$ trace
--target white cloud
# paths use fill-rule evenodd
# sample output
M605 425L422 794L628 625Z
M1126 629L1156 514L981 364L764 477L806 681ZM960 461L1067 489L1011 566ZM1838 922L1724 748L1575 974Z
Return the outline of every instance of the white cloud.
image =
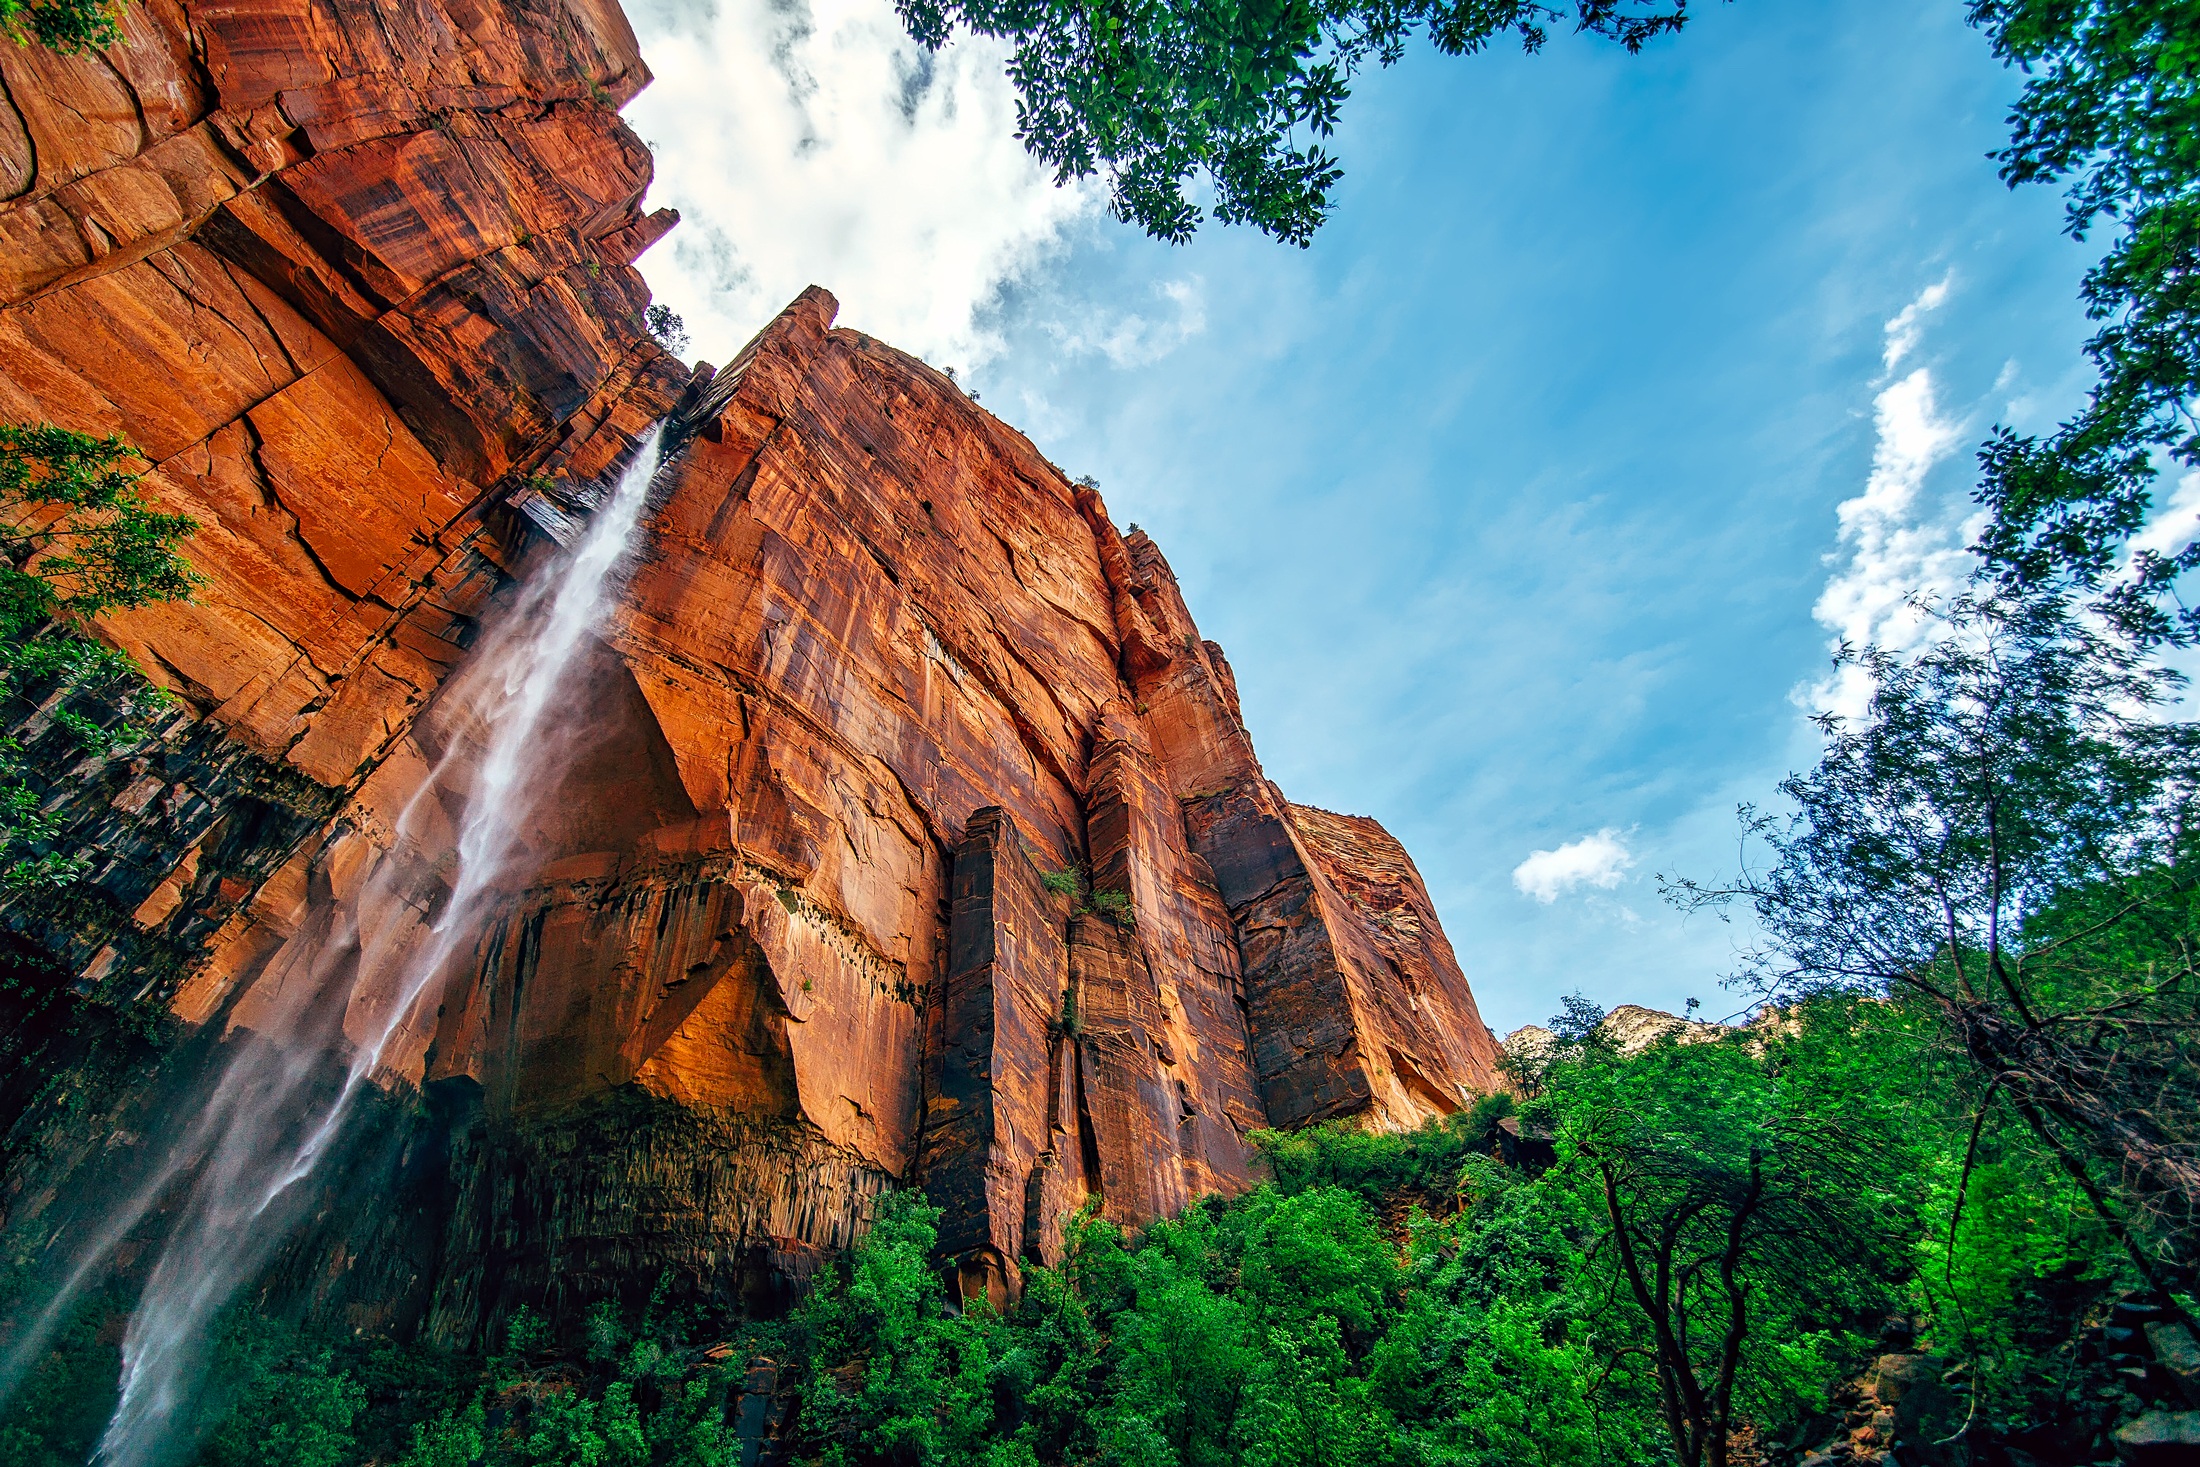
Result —
M1910 603L1914 594L1947 595L1959 589L1973 569L1968 547L1983 525L1966 500L1926 501L1925 490L1932 472L1966 443L1965 425L1941 412L1931 368L1922 366L1894 375L1922 342L1925 316L1946 301L1950 282L1945 278L1927 288L1886 324L1883 363L1887 374L1874 400L1875 445L1872 469L1862 493L1838 505L1841 550L1828 560L1837 566L1814 608L1814 617L1841 641L1901 648L1914 644L1928 622ZM1856 668L1798 691L1803 702L1852 717L1863 713L1871 690Z
M2153 516L2130 541L2126 570L2139 553L2149 551L2164 557L2172 556L2200 536L2200 473L2187 473L2177 484L2168 502L2157 509Z
M1926 288L1895 317L1884 325L1883 367L1890 375L1922 340L1922 319L1925 313L1938 309L1947 300L1953 275L1944 275L1941 280Z
M1046 327L1067 355L1101 355L1118 368L1141 367L1160 360L1206 329L1204 278L1193 274L1183 279L1155 282L1151 290L1173 310L1157 317L1093 308L1082 323L1054 322Z
M628 7L656 80L625 112L657 157L657 178L648 205L680 208L684 221L641 262L657 297L686 319L695 355L721 363L804 286L822 284L842 301L841 321L944 365L976 366L998 348L983 326L984 310L1002 288L1060 249L1064 227L1101 209L1103 194L1091 184L1060 189L1015 138L1014 100L998 44L961 41L930 55L908 39L887 0L639 0Z
M1550 850L1535 850L1515 868L1511 878L1516 889L1543 904L1553 903L1560 895L1584 886L1608 890L1616 888L1635 861L1618 831L1608 828Z

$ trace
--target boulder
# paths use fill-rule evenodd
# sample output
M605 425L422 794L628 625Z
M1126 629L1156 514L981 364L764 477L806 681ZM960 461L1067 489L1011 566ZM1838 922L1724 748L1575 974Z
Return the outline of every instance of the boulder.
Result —
M2118 1460L2130 1467L2192 1467L2200 1462L2200 1411L2184 1412L2148 1411L2119 1427L2110 1435Z
M2183 1324L2158 1321L2146 1323L2144 1331L2155 1358L2166 1372L2177 1382L2178 1388L2188 1402L2200 1406L2200 1344L2196 1344L2190 1329Z

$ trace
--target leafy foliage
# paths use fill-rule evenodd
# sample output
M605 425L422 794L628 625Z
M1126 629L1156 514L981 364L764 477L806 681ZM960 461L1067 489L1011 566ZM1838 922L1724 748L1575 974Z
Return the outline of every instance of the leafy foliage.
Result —
M1446 55L1473 54L1504 38L1538 52L1552 28L1565 25L1634 50L1684 24L1687 0L1576 0L1570 5L1517 0L1165 0L1161 3L1033 4L996 0L896 0L910 35L934 48L959 31L1000 38L1014 47L1008 74L1018 93L1018 136L1062 181L1103 175L1117 216L1173 243L1189 239L1208 211L1225 224L1248 224L1275 238L1304 246L1328 215L1341 167L1325 148L1360 67L1397 61L1416 32ZM1202 188L1212 197L1205 210L1192 197Z
M1086 867L1081 862L1061 869L1041 872L1042 888L1051 893L1071 897L1072 915L1097 915L1116 926L1127 930L1135 926L1135 912L1128 892L1096 888Z
M1918 1068L1882 1064L1881 1045L1908 1057L1915 1033L1871 1027L1847 1001L1819 1000L1777 1034L1752 1030L1715 1043L1663 1043L1632 1057L1588 1041L1552 1062L1544 1111L1560 1127L1562 1164L1530 1178L1486 1154L1497 1104L1398 1137L1336 1123L1258 1137L1276 1180L1233 1202L1207 1201L1132 1238L1089 1214L1073 1224L1064 1267L1028 1271L1026 1298L1006 1315L952 1313L932 1258L931 1209L908 1198L890 1199L876 1229L806 1307L803 1459L844 1465L1101 1461L1183 1467L1265 1462L1508 1464L1634 1462L1661 1458L1676 1446L1657 1363L1659 1323L1678 1338L1680 1368L1714 1382L1727 1352L1728 1427L1793 1428L1824 1406L1830 1386L1872 1349L1881 1322L1916 1299L1906 1280L1933 1230L1932 1162L1961 1149L1962 1108L1936 1101L1920 1126ZM1647 1308L1626 1282L1622 1234L1663 1268L1667 1295ZM1729 1460L1700 1420L1688 1462ZM2021 1289L2022 1262L2003 1283Z
M350 1375L336 1368L330 1348L300 1340L290 1331L234 1315L216 1347L214 1379L226 1383L214 1400L250 1402L246 1409L229 1409L212 1429L198 1453L196 1467L343 1467L357 1458L357 1426L366 1404L365 1390Z
M146 716L164 702L124 655L84 635L82 623L102 613L187 596L198 581L177 548L197 526L185 516L160 512L146 502L130 464L135 452L118 437L101 439L48 425L0 424L0 699L35 699L45 705L51 719L83 748L102 753L143 734ZM58 832L24 775L24 750L17 740L0 738L0 887L56 885L74 878L80 864L63 853L40 848ZM104 721L71 705L79 701L102 707Z
M29 1364L22 1377L12 1382L4 1416L0 1416L0 1467L79 1467L87 1461L116 1404L120 1354L108 1331L127 1302L96 1293L64 1320L43 1357ZM46 1291L39 1289L34 1299L25 1297L34 1277L28 1269L13 1269L0 1293L13 1312L45 1302Z
M652 303L644 310L644 329L667 351L676 355L686 351L690 343L689 333L683 318L672 308L661 303Z
M65 54L90 51L116 43L122 37L115 13L106 0L0 0L0 30L20 45L36 43Z
M882 1202L868 1238L814 1294L796 1317L796 1330L813 1360L836 1362L836 1369L812 1370L804 1419L804 1439L830 1467L862 1461L929 1463L969 1460L983 1439L991 1411L985 1317L981 1314L946 1316L944 1286L930 1265L938 1213L914 1194L898 1194Z
M1781 1047L1734 1036L1703 1043L1664 1043L1626 1064L1593 1047L1555 1078L1563 1156L1600 1191L1608 1228L1598 1250L1647 1326L1647 1353L1675 1458L1686 1465L1726 1463L1740 1421L1793 1414L1797 1391L1781 1354L1758 1347L1767 1340L1806 1341L1818 1330L1884 1315L1896 1301L1886 1283L1901 1261L1915 1206L1901 1192L1910 1167L1900 1127L1875 1098L1823 1087L1811 1067L1781 1065Z
M2070 584L2103 592L2102 603L2127 631L2143 639L2200 634L2195 611L2164 609L2178 576L2200 563L2200 541L2138 553L2133 576L2118 578L2124 548L2150 515L2153 486L2164 462L2200 466L2194 407L2200 395L2200 40L2200 5L2193 0L1972 0L1970 21L1987 33L2000 60L2024 69L2029 79L2011 117L2011 145L1998 155L2007 182L2065 182L2068 232L2081 240L2108 221L2117 231L2107 252L2085 277L2081 292L2090 318L2102 324L2085 349L2100 375L2086 408L2045 438L1999 429L1982 451L1981 500L1993 513L1979 548L2011 589Z
M797 1461L846 1467L1337 1464L1359 1467L1556 1467L1722 1459L1707 1415L1674 1423L1675 1369L1728 1400L1727 1430L1802 1447L1823 1439L1831 1393L1877 1352L1890 1316L1908 1320L1975 1402L1975 1429L2019 1431L2097 1410L2097 1382L2071 1372L2066 1347L2080 1316L2118 1277L2118 1249L2077 1189L2007 1113L1980 1140L1967 1195L1959 1197L1975 1096L1931 1003L1827 994L1725 1038L1624 1054L1591 1036L1551 1063L1536 1111L1559 1135L1559 1164L1533 1175L1505 1167L1485 1149L1497 1103L1397 1136L1335 1123L1260 1138L1276 1179L1234 1200L1209 1199L1132 1237L1088 1210L1070 1220L1060 1269L1028 1268L1022 1300L1004 1314L952 1306L935 1252L937 1212L913 1191L883 1197L868 1235L827 1269L786 1321L709 1334L659 1296L635 1315L603 1303L559 1329L522 1310L505 1321L502 1349L483 1360L312 1334L239 1314L224 1326L214 1392L199 1404L198 1462L470 1467L732 1467L763 1398L742 1394L749 1362L777 1362L799 1405L780 1433ZM0 1467L81 1463L113 1400L117 1298L89 1302L9 1406ZM1631 1286L1626 1249L1641 1261L1650 1299Z
M2200 1080L2188 1044L2200 1023L2194 983L2194 880L2200 869L2188 822L2200 729L2149 718L2177 684L2125 645L2096 634L2054 600L1995 600L1952 607L1946 637L1914 657L1873 650L1845 654L1876 686L1868 717L1854 726L1826 718L1827 747L1817 768L1782 785L1790 813L1744 813L1770 860L1719 891L1677 882L1674 894L1690 905L1746 898L1767 938L1746 974L1768 998L1841 989L1912 993L1933 1005L1957 1050L1975 1066L1978 1107L2007 1103L2159 1285L2193 1264L2192 1241L2200 1215Z

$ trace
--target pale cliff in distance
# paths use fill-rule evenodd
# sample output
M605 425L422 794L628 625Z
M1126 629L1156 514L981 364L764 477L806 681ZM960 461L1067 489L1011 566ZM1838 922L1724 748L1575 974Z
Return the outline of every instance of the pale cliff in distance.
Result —
M516 1301L563 1306L673 1278L726 1308L762 1308L859 1227L881 1187L919 1181L945 1210L941 1242L968 1290L1013 1291L1022 1260L1056 1258L1061 1218L1087 1199L1134 1225L1254 1177L1249 1131L1345 1115L1402 1127L1457 1109L1491 1086L1497 1052L1412 861L1376 822L1293 805L1262 775L1221 648L1202 640L1162 552L936 371L835 321L831 296L808 290L725 369L687 368L649 339L634 258L674 221L639 209L651 160L615 111L648 77L617 6L588 0L146 0L125 10L125 42L95 58L0 46L0 418L123 434L146 453L157 498L202 522L190 552L208 582L194 602L117 616L102 629L179 695L184 710L156 746L59 772L51 790L94 863L90 893L7 908L16 957L37 980L7 1000L6 1221L34 1231L152 1121L154 1060L123 1042L57 1038L78 1013L162 1012L206 1043L251 1018L261 989L354 920L363 871L403 859L421 922L448 876L430 854L390 852L395 811L455 739L436 696L475 634L658 419L674 426L621 603L584 679L592 737L530 833L529 869L383 1077L424 1094L395 1187L332 1176L321 1227L287 1266L333 1308L462 1344ZM389 997L369 972L351 994L357 1024Z

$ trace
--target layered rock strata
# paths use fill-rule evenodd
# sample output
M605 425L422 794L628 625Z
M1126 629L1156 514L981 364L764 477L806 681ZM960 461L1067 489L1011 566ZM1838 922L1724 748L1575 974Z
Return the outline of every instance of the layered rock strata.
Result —
M629 263L673 218L639 211L651 160L615 112L649 77L617 5L145 0L119 8L125 39L95 57L0 46L0 417L123 435L153 463L146 484L161 504L200 521L190 555L208 583L193 601L118 617L103 629L185 698L194 729L146 753L127 770L73 768L105 908L31 926L89 982L165 997L187 971L199 976L183 1011L194 1022L294 924L307 881L301 830L320 829L347 799L355 826L386 826L413 721L468 646L475 621L525 548L493 493L537 475L598 474L635 429L672 406L690 376L640 329L648 291Z
M1 139L0 416L123 433L147 453L155 496L203 523L191 549L208 583L193 603L119 615L103 628L182 699L165 737L125 759L69 763L49 794L95 865L87 897L10 905L6 922L95 1005L157 1005L208 1036L259 1022L285 984L348 988L354 1037L393 1000L386 977L359 968L360 931L401 950L448 892L448 850L396 837L398 808L464 785L469 731L449 678L516 578L548 558L652 420L677 426L613 620L570 690L589 733L530 816L521 878L387 1058L386 1084L426 1089L426 1132L408 1143L408 1223L360 1222L300 1277L353 1269L436 1337L463 1344L514 1301L577 1302L671 1277L730 1308L762 1309L861 1225L881 1188L920 1179L945 1210L941 1240L966 1291L1007 1297L1024 1262L1058 1258L1063 1218L1087 1203L1130 1225L1253 1179L1250 1130L1349 1114L1394 1127L1453 1109L1490 1084L1495 1050L1413 865L1376 823L1290 805L1260 772L1221 649L1201 640L1162 554L938 372L834 321L832 298L809 290L724 370L688 370L648 340L633 259L671 220L639 211L650 160L614 111L648 76L614 5L343 0L155 0L129 8L125 43L88 60L0 48L20 141ZM77 1148L10 1170L15 1220L35 1215ZM59 767L48 709L22 726Z

